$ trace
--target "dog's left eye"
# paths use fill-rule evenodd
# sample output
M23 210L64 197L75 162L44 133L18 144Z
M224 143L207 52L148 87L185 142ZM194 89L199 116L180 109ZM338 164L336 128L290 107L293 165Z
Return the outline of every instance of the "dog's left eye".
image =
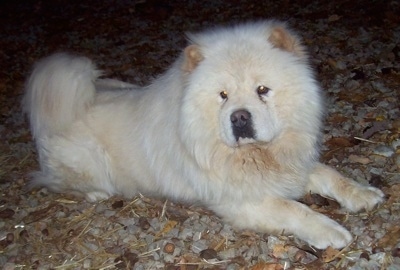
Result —
M258 86L257 89L257 94L259 95L263 95L267 94L270 90L271 89L265 86L261 85L262 86Z
M220 93L220 97L224 100L228 98L228 94L227 91L223 90L225 91L221 91Z

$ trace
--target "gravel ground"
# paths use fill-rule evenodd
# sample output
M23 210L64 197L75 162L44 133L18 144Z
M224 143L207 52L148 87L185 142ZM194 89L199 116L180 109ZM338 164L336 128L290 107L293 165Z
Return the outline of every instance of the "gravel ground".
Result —
M301 0L293 4L289 1L214 1L208 4L202 1L131 1L125 0L103 1L29 1L1 1L0 7L0 84L0 266L5 269L292 269L400 269L400 72L400 1L352 1L348 0L324 1ZM369 183L382 189L387 197L385 203L369 213L348 214L334 202L322 197L311 195L304 198L304 203L340 222L356 236L354 242L343 250L316 250L294 237L262 234L251 231L239 231L224 223L212 213L200 207L143 197L126 200L116 197L95 204L48 192L44 189L32 191L26 189L27 173L38 168L36 154L26 121L21 112L20 103L24 81L33 63L38 59L55 51L76 52L94 59L109 76L143 85L169 66L186 43L183 32L200 30L206 27L261 18L275 18L285 20L300 33L309 49L312 61L327 97L327 109L322 160L360 182Z

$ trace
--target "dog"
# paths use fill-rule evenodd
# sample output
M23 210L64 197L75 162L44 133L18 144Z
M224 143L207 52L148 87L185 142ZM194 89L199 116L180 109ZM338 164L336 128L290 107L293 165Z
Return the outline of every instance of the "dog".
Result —
M88 201L97 201L118 194L129 198L141 194L186 202L200 202L237 228L248 228L259 232L292 234L320 249L331 247L342 248L351 242L352 237L349 231L331 219L312 210L296 200L310 192L335 199L344 207L353 212L371 209L383 200L384 194L377 188L362 185L343 176L335 170L318 162L321 139L322 118L324 105L321 90L310 67L306 50L298 36L283 22L268 20L210 29L200 33L188 35L188 45L167 71L147 86L141 87L116 80L101 78L102 74L88 58L64 53L58 53L41 60L35 66L26 84L26 92L23 103L29 118L40 161L40 171L33 174L32 186L43 186L55 192L83 195Z

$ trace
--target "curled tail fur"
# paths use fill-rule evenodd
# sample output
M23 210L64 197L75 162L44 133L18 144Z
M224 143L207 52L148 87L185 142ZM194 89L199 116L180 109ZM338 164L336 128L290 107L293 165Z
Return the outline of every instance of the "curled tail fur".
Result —
M26 93L23 102L24 111L28 114L33 135L37 139L41 137L48 136L61 132L72 124L72 122L84 114L87 108L94 99L95 91L95 87L93 83L100 74L93 64L88 58L73 56L63 53L58 53L43 59L37 63L26 85Z

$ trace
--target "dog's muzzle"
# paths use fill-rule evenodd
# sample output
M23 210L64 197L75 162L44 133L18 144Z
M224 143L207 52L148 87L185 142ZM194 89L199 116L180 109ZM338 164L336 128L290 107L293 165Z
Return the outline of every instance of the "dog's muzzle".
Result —
M230 117L231 122L232 126L233 134L235 138L237 142L240 138L253 138L254 140L255 134L251 113L246 110L242 109L241 109L232 113Z

